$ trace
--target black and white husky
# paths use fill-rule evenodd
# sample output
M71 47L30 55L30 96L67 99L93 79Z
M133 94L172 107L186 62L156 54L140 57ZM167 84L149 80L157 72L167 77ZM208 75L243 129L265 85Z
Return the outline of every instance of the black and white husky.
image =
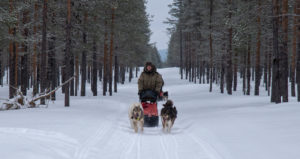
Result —
M173 106L173 102L170 100L168 100L164 105L163 103L164 108L162 108L161 113L161 118L163 129L163 131L167 131L169 134L174 123L176 118L177 118L177 111L175 106Z
M128 114L130 122L131 127L131 129L132 127L137 134L139 127L142 132L143 132L144 121L144 117L143 108L141 104L139 103L135 103L131 105L129 109Z

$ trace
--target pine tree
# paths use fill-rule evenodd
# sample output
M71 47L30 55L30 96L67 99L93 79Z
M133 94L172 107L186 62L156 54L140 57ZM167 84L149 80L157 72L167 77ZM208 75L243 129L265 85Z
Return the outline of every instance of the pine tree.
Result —
M280 88L280 74L279 70L280 66L279 51L278 44L279 46L278 35L278 28L279 22L278 18L279 12L279 7L278 0L274 0L272 1L273 13L273 55L272 74L272 87L271 102L280 103L281 103Z
M67 3L67 18L66 35L66 43L65 60L65 66L64 77L66 81L68 79L72 76L70 75L71 69L71 0L68 0ZM70 93L69 89L70 87L68 82L65 87L65 107L69 107L70 105Z

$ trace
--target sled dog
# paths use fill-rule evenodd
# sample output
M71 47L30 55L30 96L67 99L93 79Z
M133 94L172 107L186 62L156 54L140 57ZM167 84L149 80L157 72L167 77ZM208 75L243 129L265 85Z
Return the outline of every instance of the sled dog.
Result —
M164 105L163 103L164 108L162 108L161 113L161 119L164 133L165 132L171 133L170 132L172 127L174 123L176 118L177 118L177 111L175 106L173 106L173 102L170 100L168 100Z
M164 92L162 92L162 99L163 101L167 101L168 99L168 91Z
M144 121L144 117L143 108L141 104L139 103L135 103L131 105L128 112L130 122L131 126L131 129L132 127L137 134L139 127L142 132L143 132Z

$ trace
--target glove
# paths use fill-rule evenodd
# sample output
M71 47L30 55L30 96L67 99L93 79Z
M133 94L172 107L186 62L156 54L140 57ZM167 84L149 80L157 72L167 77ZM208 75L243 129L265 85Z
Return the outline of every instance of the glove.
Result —
M138 91L138 95L141 95L142 91Z
M159 96L162 97L163 97L163 92L160 92Z

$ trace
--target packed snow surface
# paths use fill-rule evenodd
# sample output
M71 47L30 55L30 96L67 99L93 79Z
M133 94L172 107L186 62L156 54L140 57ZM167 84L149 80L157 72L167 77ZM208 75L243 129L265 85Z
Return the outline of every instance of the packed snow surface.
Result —
M178 68L159 69L165 81L164 90L169 91L169 95L176 105L178 112L178 117L170 134L162 132L161 124L157 127L145 129L143 133L135 133L130 127L127 110L131 104L138 101L137 90L137 79L124 85L119 85L118 93L111 96L104 96L93 97L90 92L90 88L87 89L88 97L71 97L71 104L69 108L64 107L64 97L59 90L58 99L55 103L50 102L48 108L42 108L0 111L0 149L1 159L102 159L226 159L300 159L300 105L293 97L289 103L275 105L270 103L270 98L264 93L260 96L243 96L240 89L231 96L219 93L219 88L216 84L212 93L208 92L209 84L195 84L179 79ZM6 86L0 89L1 98L5 98L9 94ZM158 102L160 110L164 102ZM98 89L101 95L101 84Z

